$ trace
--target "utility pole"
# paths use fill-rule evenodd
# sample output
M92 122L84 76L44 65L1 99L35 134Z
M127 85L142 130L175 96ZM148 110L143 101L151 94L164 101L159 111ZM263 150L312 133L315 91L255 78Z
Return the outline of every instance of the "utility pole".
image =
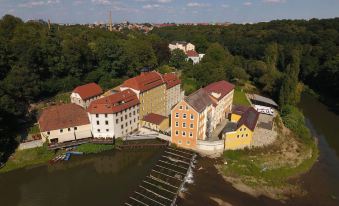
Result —
M113 31L113 26L112 23L113 25L112 20L112 13L110 9L109 18L109 31Z

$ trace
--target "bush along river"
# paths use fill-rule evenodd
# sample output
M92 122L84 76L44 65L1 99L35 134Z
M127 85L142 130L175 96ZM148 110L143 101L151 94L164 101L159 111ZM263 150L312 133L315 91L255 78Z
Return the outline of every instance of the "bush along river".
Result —
M194 174L193 183L187 186L186 190L179 201L179 205L205 206L210 205L214 206L221 205L247 206L248 205L285 205L308 206L312 205L331 206L339 206L339 134L339 116L333 112L325 105L312 96L304 94L299 105L300 110L304 113L307 125L313 136L317 138L319 153L318 161L314 165L307 173L290 180L293 184L299 184L306 193L302 196L292 196L285 200L274 200L264 196L255 197L246 193L240 191L234 188L231 183L225 182L223 178L215 167L216 164L220 164L220 160L205 158L199 158Z
M46 165L16 170L6 173L0 174L0 205L5 206L69 206L118 205L122 205L134 191L139 183L143 180L160 157L164 149L155 149L128 151L111 151L98 154L79 156L72 156L71 160L67 162L62 162L51 165Z

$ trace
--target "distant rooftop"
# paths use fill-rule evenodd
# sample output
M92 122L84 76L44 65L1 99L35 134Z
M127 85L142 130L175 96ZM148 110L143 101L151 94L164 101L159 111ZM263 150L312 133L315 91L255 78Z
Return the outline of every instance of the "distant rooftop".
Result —
M254 94L248 94L248 96L251 101L253 100L258 102L262 102L273 106L276 107L278 107L278 105L275 101L271 99L260 95Z

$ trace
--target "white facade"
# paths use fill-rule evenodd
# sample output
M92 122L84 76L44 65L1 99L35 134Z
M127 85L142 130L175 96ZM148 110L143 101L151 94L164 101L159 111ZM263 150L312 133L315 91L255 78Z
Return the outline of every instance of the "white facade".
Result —
M187 57L186 60L187 61L191 60L193 63L193 64L197 64L200 63L200 62L204 56L206 54L199 54L199 56L195 56Z
M195 52L195 45L194 45L190 43L183 43L177 42L174 44L169 44L169 48L171 52L172 51L176 49L179 49L185 52L184 53L188 52L186 51L194 50Z
M83 125L67 128L62 128L55 130L41 132L42 139L49 142L50 143L59 143L81 139L88 138L92 137L91 129L91 125L89 124L85 124L87 125Z
M125 136L137 130L139 126L139 105L137 105L117 113L105 114L88 114L91 124L92 133L95 138L111 138L116 137L116 138Z
M181 85L179 84L166 90L167 105L165 106L167 107L166 110L167 115L170 115L171 113L171 109L184 98L184 91L181 90Z
M83 100L79 94L74 92L73 92L70 97L72 103L76 104L86 109L88 108L91 102L99 98L100 98L100 96L96 96L88 99L87 100Z
M212 125L213 131L217 126L217 125L225 119L227 118L226 115L226 113L231 111L232 107L233 98L234 90L231 91L231 92L226 95L220 100L218 102L216 106L213 110L213 118ZM218 94L219 95L221 94L212 93L211 95L215 97L216 98L218 98Z

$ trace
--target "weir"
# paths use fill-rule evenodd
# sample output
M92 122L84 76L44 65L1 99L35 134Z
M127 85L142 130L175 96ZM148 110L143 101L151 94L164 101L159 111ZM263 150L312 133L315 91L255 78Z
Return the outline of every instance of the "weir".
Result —
M183 186L194 161L195 153L187 150L180 149L168 147L164 152L163 156L158 161L150 173L141 183L134 193L129 198L125 203L126 206L172 206L176 205L176 200L180 190Z

